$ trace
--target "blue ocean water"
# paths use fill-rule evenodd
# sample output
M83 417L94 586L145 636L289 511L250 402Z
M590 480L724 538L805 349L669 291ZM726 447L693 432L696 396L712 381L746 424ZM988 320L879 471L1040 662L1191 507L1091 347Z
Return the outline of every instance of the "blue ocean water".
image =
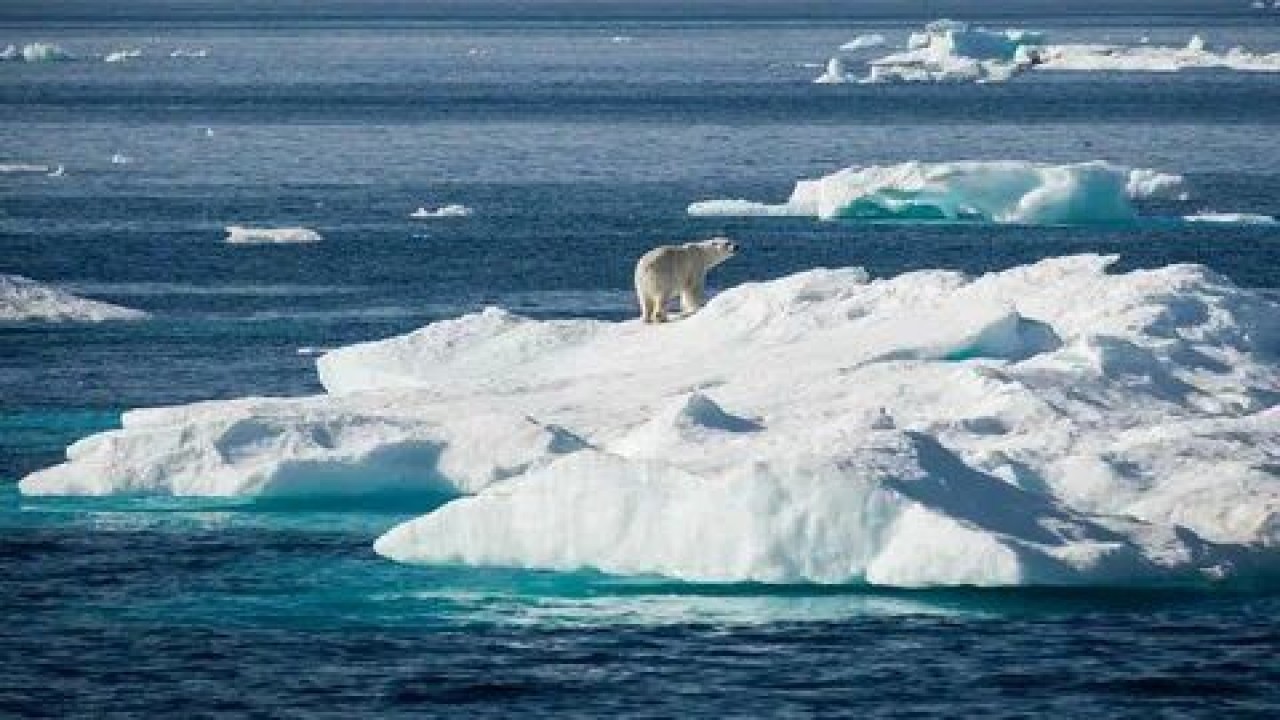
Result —
M24 473L57 462L68 442L117 423L121 409L218 398L319 392L311 356L297 352L399 333L493 303L536 316L631 316L631 261L653 243L728 232L745 250L714 277L720 287L817 266L863 265L877 276L936 266L978 272L1073 252L1118 253L1123 268L1203 262L1248 287L1280 288L1280 231L1265 226L1191 225L1163 219L1202 209L1280 215L1280 84L1274 75L1204 71L1165 75L1045 74L996 85L814 87L809 81L837 45L864 31L902 39L913 25L904 21L702 20L204 22L99 19L0 23L0 44L51 41L84 58L128 47L144 51L132 61L0 64L0 163L63 164L66 175L0 174L0 268L155 314L146 324L0 327L0 601L11 617L0 628L0 714L18 716L523 714L1017 716L1076 713L1116 716L1272 716L1280 707L1280 595L1258 592L881 591L866 588L706 587L602 576L401 567L372 554L373 537L425 507L257 506L226 502L24 499L14 485ZM784 200L794 180L857 164L956 159L1104 160L1186 174L1195 193L1189 202L1149 201L1140 224L1082 227L820 223L804 219L688 218L686 204L713 196ZM1060 39L1179 44L1198 31L1216 45L1280 51L1275 20L1147 16L1028 20ZM303 225L326 238L313 246L237 247L222 244L226 224ZM467 219L409 221L413 208L456 202L475 208ZM207 50L207 57L169 57L177 49Z

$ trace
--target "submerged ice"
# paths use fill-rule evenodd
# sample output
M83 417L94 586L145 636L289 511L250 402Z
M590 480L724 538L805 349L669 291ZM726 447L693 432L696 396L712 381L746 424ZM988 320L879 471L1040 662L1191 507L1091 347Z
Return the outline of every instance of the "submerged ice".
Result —
M1147 169L1135 169L1098 161L1060 165L1019 161L968 161L940 163L909 162L885 166L851 167L817 179L799 181L785 204L768 204L739 199L708 200L690 204L688 214L698 216L782 215L827 219L976 221L1025 224L1079 224L1131 221L1139 216L1131 201L1140 198L1175 196L1185 192L1183 177Z
M859 269L820 269L725 290L689 319L661 326L582 319L533 320L496 308L432 324L403 336L333 350L316 359L326 394L302 398L250 398L125 413L122 429L91 436L69 448L66 463L30 475L20 483L25 494L139 494L343 497L411 491L458 498L385 533L374 547L392 560L660 575L690 581L868 583L892 586L1197 583L1273 573L1280 558L1280 406L1280 306L1197 265L1111 273L1111 257L1077 255L974 277L936 269L875 280Z

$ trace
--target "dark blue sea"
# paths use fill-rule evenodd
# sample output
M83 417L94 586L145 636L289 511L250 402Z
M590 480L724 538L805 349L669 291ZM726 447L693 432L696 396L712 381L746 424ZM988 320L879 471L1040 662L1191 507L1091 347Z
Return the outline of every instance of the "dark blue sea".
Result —
M23 499L15 484L25 473L58 462L70 441L118 424L122 409L253 395L295 395L320 392L309 349L387 337L494 303L533 316L631 317L633 259L654 244L727 232L744 250L713 277L720 287L821 266L861 265L880 276L928 267L981 272L1078 251L1120 254L1122 268L1203 262L1248 288L1280 289L1280 228L1164 221L1200 209L1280 215L1280 75L1202 71L1167 74L1043 73L996 85L814 86L810 81L838 45L865 31L901 40L919 20L716 17L477 18L145 16L69 13L43 20L31 2L11 17L0 7L0 43L57 42L81 61L0 64L0 163L63 165L66 174L0 173L0 269L154 314L150 322L0 327L0 716L8 717L839 716L872 717L1276 717L1280 712L1280 596L1273 591L1000 590L893 591L855 587L703 586L591 575L398 566L373 554L372 539L422 508L262 507L228 501ZM1189 202L1146 201L1141 223L1073 227L829 223L800 218L689 218L687 203L722 196L784 201L795 180L855 165L968 159L1070 162L1098 159L1185 174L1195 193ZM1060 40L1184 45L1194 31L1214 44L1280 52L1280 11L1272 15L1019 18ZM313 227L325 240L315 245L233 246L222 243L228 224ZM411 221L412 209L453 203L475 209L468 218ZM119 64L93 57L128 47L143 55ZM169 57L174 49L207 50L206 57Z

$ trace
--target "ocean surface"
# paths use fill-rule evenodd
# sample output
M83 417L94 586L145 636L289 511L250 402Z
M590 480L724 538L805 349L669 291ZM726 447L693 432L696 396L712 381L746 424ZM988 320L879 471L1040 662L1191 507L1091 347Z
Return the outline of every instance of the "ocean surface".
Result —
M0 43L55 42L82 59L64 63L0 63L0 163L63 165L65 174L0 173L0 269L154 314L146 323L0 327L0 607L0 716L425 716L429 715L1015 717L1042 714L1123 717L1275 717L1280 710L1280 596L1274 592L891 591L854 587L693 586L647 579L394 565L372 553L375 536L425 508L141 500L22 499L15 484L25 473L57 462L73 440L118 424L120 410L217 398L319 393L310 350L388 336L493 304L534 316L631 317L633 260L651 245L727 232L744 251L712 276L717 288L821 266L861 265L879 277L927 267L980 272L1074 252L1119 254L1121 268L1202 262L1249 288L1280 289L1280 229L1264 226L1180 223L1176 217L1199 210L1280 214L1280 75L1210 71L1167 74L1034 73L1001 85L813 86L818 66L853 35L877 31L900 43L915 21L608 20L306 21L25 20L0 23ZM1144 201L1139 223L1067 227L821 222L799 218L688 218L688 202L728 196L782 202L796 180L855 165L967 159L1100 160L1185 174L1194 192L1189 201ZM1183 45L1194 31L1215 45L1280 51L1277 18L1127 17L1021 20L1062 40ZM325 237L316 245L233 246L222 243L228 224L310 227ZM471 217L411 221L411 210L453 203L475 209ZM136 47L142 56L111 64L99 56ZM176 49L208 51L204 57L169 57Z

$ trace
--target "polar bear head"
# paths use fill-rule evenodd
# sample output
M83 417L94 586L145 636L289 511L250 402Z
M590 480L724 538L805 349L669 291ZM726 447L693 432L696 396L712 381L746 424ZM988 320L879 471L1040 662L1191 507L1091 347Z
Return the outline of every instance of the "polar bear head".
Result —
M706 268L714 267L733 256L737 250L737 245L728 238L723 236L717 236L704 241L684 244L685 248L696 250L701 257Z

